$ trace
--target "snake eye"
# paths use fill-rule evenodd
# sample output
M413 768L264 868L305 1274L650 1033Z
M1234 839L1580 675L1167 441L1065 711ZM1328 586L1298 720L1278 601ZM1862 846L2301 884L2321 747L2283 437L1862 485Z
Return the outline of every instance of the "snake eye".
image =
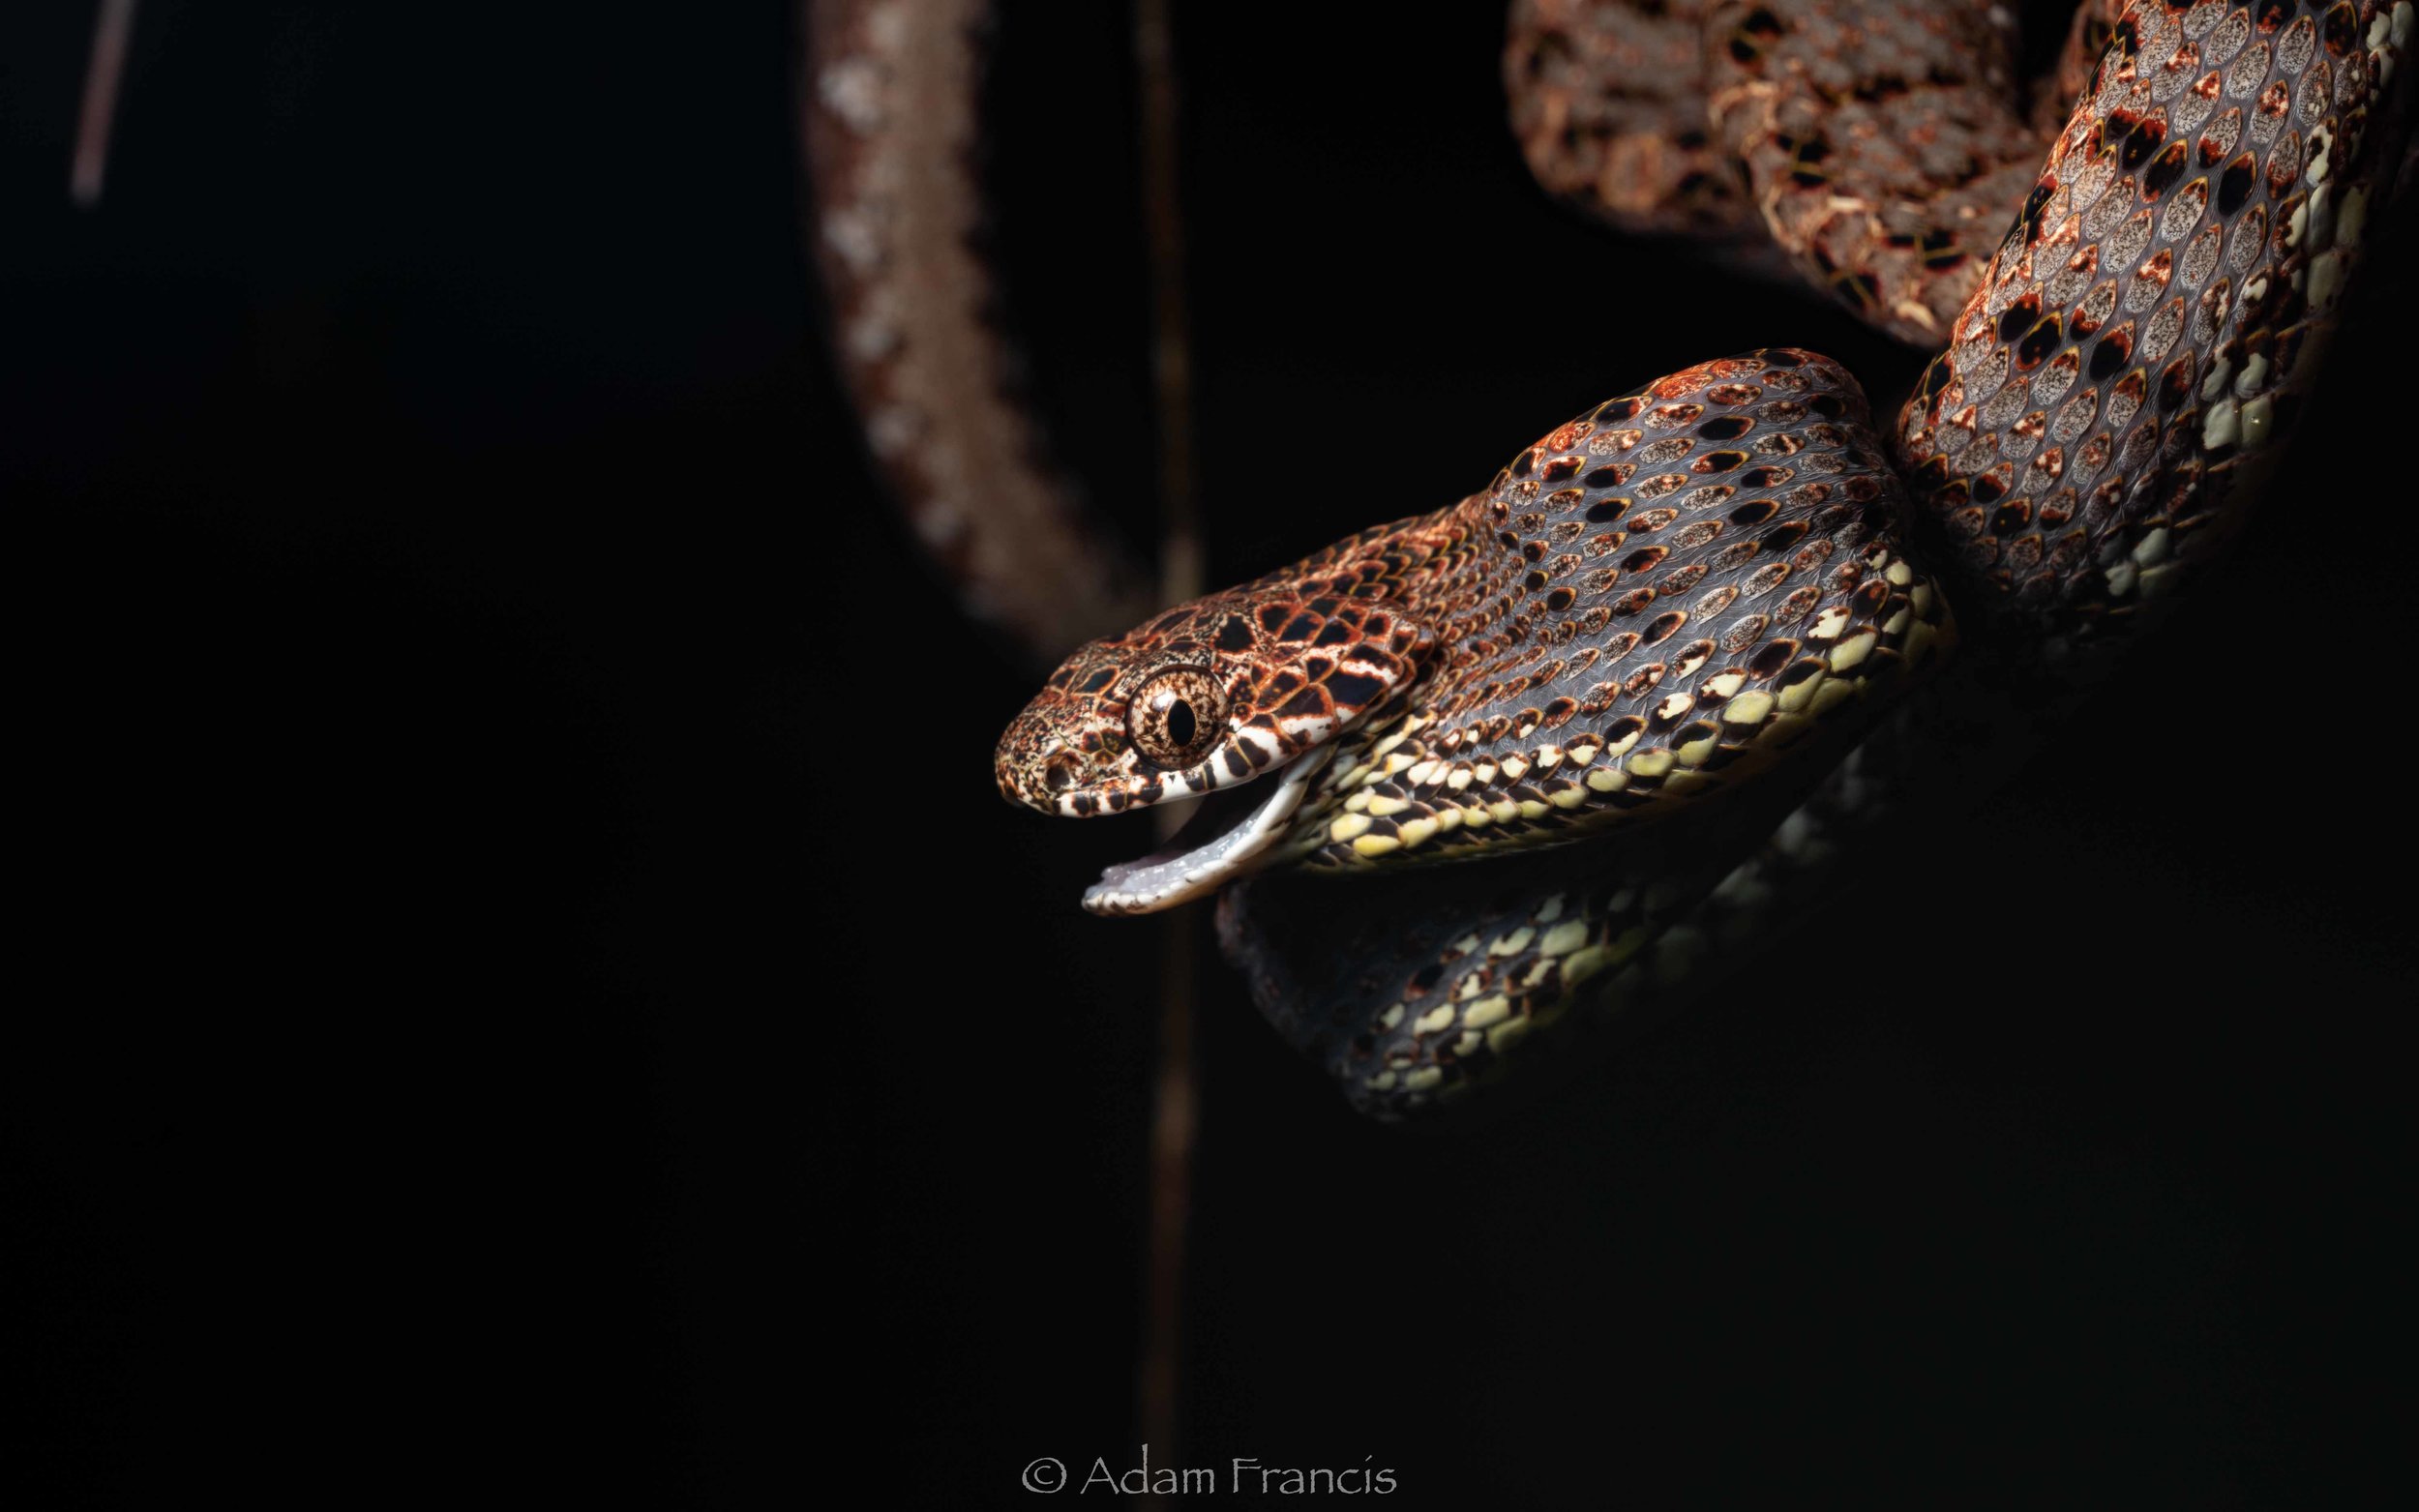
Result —
M1150 761L1163 768L1186 768L1198 762L1216 742L1222 732L1226 712L1225 692L1206 669L1186 667L1160 671L1141 688L1128 704L1128 732L1136 748Z

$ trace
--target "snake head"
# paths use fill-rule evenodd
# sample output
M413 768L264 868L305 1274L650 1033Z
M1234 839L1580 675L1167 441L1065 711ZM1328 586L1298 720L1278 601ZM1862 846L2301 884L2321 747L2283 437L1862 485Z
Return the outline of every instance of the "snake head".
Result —
M1250 814L1205 842L1114 869L1085 901L1096 912L1149 911L1212 890L1267 849L1336 739L1415 685L1437 642L1431 628L1402 609L1400 590L1423 554L1416 534L1382 526L1261 579L1172 608L1136 630L1090 642L1068 657L1009 726L996 750L996 776L1003 796L1046 814L1092 817L1207 794L1279 773ZM1191 825L1180 843L1200 839Z

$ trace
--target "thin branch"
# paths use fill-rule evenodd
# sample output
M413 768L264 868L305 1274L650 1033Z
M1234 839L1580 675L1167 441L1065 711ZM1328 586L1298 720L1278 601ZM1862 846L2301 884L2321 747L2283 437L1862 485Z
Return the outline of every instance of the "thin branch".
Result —
M1178 188L1178 133L1171 19L1167 0L1136 0L1134 41L1142 112L1141 175L1153 300L1153 373L1160 466L1160 596L1163 604L1186 601L1202 593L1202 547L1193 463L1190 357L1184 293L1181 222ZM1167 916L1162 927L1161 1016L1150 1151L1150 1223L1144 1291L1145 1316L1137 1382L1137 1418L1142 1439L1155 1448L1164 1463L1177 1463L1183 1279L1197 1115L1194 1016L1202 920L1186 908ZM1180 816L1163 813L1163 826Z
M135 0L101 0L72 163L71 195L75 206L88 209L97 205L101 197L117 95L135 9Z

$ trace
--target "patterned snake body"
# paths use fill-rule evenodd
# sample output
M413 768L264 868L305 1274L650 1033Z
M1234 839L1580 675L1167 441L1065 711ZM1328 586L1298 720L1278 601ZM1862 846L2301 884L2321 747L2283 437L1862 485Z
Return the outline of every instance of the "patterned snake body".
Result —
M1221 889L1221 936L1274 1023L1334 1074L1358 1108L1389 1118L1432 1111L1531 1059L1548 1023L1637 1018L1827 884L1833 856L1890 794L1969 780L2063 696L2236 524L2305 392L2369 222L2405 161L2409 0L2148 0L2086 6L2058 74L2073 106L2019 143L2004 23L1988 13L1815 1L1657 8L1703 27L1708 123L1641 149L1642 133L1582 133L1551 98L1520 107L1538 176L1581 196L1627 183L1613 162L1670 169L1660 229L1761 218L1777 251L1884 330L1941 349L1884 441L1853 378L1825 357L1781 347L1698 365L1599 405L1527 447L1481 490L1439 512L1360 533L1291 567L1079 648L1009 727L996 758L1002 792L1042 812L1089 816L1213 794L1170 851L1114 870L1085 900L1097 912L1144 911ZM1563 82L1582 48L1534 41L1577 13L1540 3L1516 12L1510 76ZM1595 141L1599 172L1554 175L1552 146ZM2006 228L1994 245L1976 236L1985 201ZM1714 157L1737 163L1738 194L1720 189Z

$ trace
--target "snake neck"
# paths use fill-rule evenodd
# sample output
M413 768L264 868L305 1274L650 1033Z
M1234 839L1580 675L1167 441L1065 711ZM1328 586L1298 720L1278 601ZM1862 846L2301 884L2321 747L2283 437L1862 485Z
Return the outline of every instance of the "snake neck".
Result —
M1473 494L1447 509L1403 523L1397 548L1418 563L1404 584L1404 598L1430 631L1435 644L1424 675L1411 690L1407 708L1429 711L1502 647L1524 639L1533 632L1538 608L1525 603L1534 563L1524 558L1518 539L1508 531L1506 506L1491 491Z
M1929 667L1952 637L1945 594L1904 555L1906 502L1852 378L1830 359L1789 347L1700 364L1574 418L1524 451L1484 490L1439 514L1395 527L1420 563L1413 596L1436 639L1425 672L1394 703L1349 735L1295 818L1281 859L1315 868L1350 868L1575 841L1617 823L1659 817L1749 778L1820 727L1846 724Z

